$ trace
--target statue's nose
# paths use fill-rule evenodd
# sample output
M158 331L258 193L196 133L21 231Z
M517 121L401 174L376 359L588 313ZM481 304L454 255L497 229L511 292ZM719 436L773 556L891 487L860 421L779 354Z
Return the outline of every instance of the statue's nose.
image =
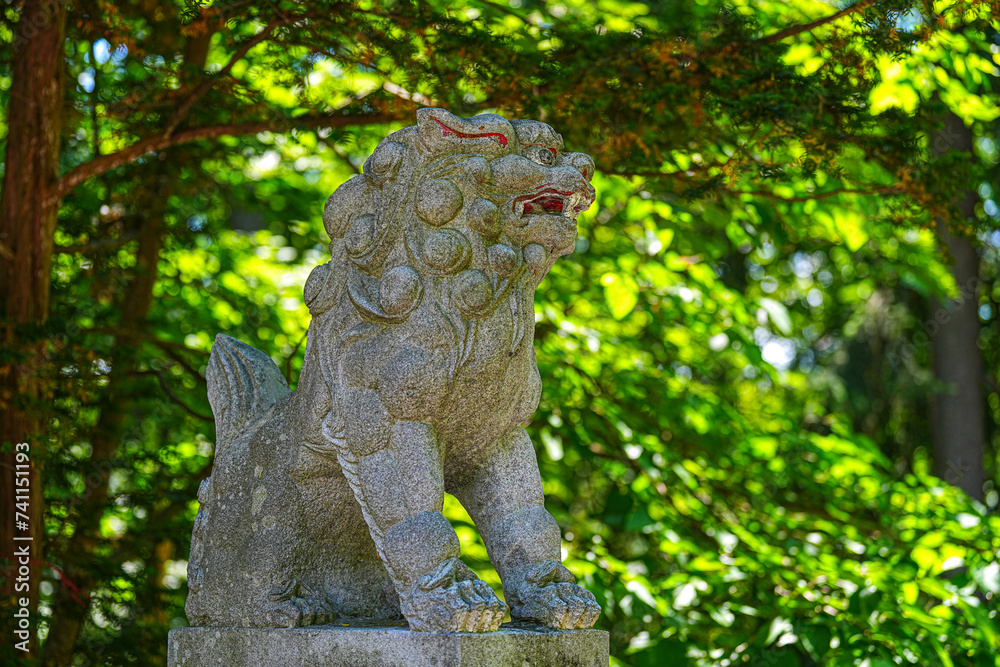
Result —
M583 153L565 153L564 160L577 169L584 177L588 182L592 180L593 175L595 171L595 164L591 157Z

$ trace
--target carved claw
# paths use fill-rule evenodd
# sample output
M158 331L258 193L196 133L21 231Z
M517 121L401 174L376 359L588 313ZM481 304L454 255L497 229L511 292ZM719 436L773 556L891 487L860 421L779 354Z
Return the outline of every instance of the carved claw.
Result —
M490 632L498 629L507 611L506 605L497 598L493 590L457 558L445 560L434 572L421 578L414 586L409 597L402 605L402 610L413 631L434 632Z
M558 562L548 561L529 570L525 577L526 584L518 591L520 604L514 604L511 610L512 619L535 621L556 629L582 629L592 627L601 613L601 609L592 593L574 584L572 574Z
M292 579L269 591L270 603L264 607L272 627L286 627L290 628L313 625L325 625L335 620L336 614L332 606L323 595L312 590Z

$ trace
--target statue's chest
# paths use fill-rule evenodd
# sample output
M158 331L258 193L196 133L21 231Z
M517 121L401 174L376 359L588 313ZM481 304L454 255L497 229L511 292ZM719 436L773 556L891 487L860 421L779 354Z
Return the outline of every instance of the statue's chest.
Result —
M519 386L524 375L535 370L535 358L533 346L534 316L531 301L523 298L503 302L486 317L468 322L463 340L459 344L456 376L466 376L470 382L477 382L482 386L506 389L508 394Z
M488 439L497 437L512 425L525 421L537 406L541 385L536 363L533 345L533 325L516 335L510 328L510 321L499 317L494 320L484 318L478 324L474 343L455 374L449 397L449 407L444 411L445 419L459 430L469 434L469 440Z

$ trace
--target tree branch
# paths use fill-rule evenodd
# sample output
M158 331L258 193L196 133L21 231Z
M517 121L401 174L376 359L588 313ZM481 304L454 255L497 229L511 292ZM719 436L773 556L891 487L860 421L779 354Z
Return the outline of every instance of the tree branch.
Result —
M796 197L784 197L769 191L758 191L726 190L732 195L747 195L764 197L790 203L802 203L816 200L820 200L840 195L850 194L862 196L867 196L879 194L903 194L903 190L893 186L887 186L868 190L860 189L842 188Z
M162 372L153 370L147 371L136 371L134 375L153 375L157 377L162 388L169 398L192 416L201 420L210 422L215 421L213 417L204 415L198 412L183 402L177 394L171 389Z
M426 106L434 107L439 105L439 101L434 99L429 98L418 92L411 92L387 80L383 82L382 89L391 94L408 102L414 102Z
M189 347L183 343L164 340L157 337L153 334L142 331L137 330L133 331L129 331L127 335L147 341L165 350L171 349L202 356L206 358L210 356L210 352ZM93 327L79 330L79 334L104 334L118 337L127 334L122 329L114 327Z
M51 190L50 198L57 200L63 198L79 185L91 177L99 175L132 161L148 153L182 144L205 139L215 139L221 136L237 136L269 131L278 132L298 128L341 127L355 125L383 124L404 119L411 114L407 112L369 114L306 116L265 121L209 126L187 129L169 135L164 132L146 138L116 152L104 155L76 167L60 178Z
M78 253L85 254L93 250L110 249L119 247L138 237L140 231L134 230L122 234L116 238L107 238L93 241L83 244L71 246L56 246L52 249L55 253L72 254Z
M812 30L827 23L832 22L849 15L860 11L874 4L875 0L861 0L831 15L816 20L809 23L793 26L787 28L762 38L759 41L766 43L773 43L798 34Z
M197 381L203 385L207 384L206 378L200 373L177 352L172 347L158 344L163 342L151 336L151 341L154 345L158 345L165 354L176 364L180 366L192 376Z
M178 108L167 123L164 135L169 138L184 119L197 101L210 91L217 81L228 75L237 62L243 58L256 45L268 39L270 35L279 25L288 20L272 19L259 33L246 41L236 51L227 63L213 76L206 78Z

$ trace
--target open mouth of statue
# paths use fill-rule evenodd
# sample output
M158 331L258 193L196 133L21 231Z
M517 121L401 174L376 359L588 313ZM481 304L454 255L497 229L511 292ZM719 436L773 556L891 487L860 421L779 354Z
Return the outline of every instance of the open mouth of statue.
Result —
M524 214L535 214L542 213L553 214L562 213L564 206L564 198L557 196L545 196L547 197L538 198L524 203Z
M519 217L544 214L561 216L572 219L580 212L588 208L592 200L589 194L579 191L566 190L551 186L543 186L534 193L521 195L514 199L513 206L514 213Z

